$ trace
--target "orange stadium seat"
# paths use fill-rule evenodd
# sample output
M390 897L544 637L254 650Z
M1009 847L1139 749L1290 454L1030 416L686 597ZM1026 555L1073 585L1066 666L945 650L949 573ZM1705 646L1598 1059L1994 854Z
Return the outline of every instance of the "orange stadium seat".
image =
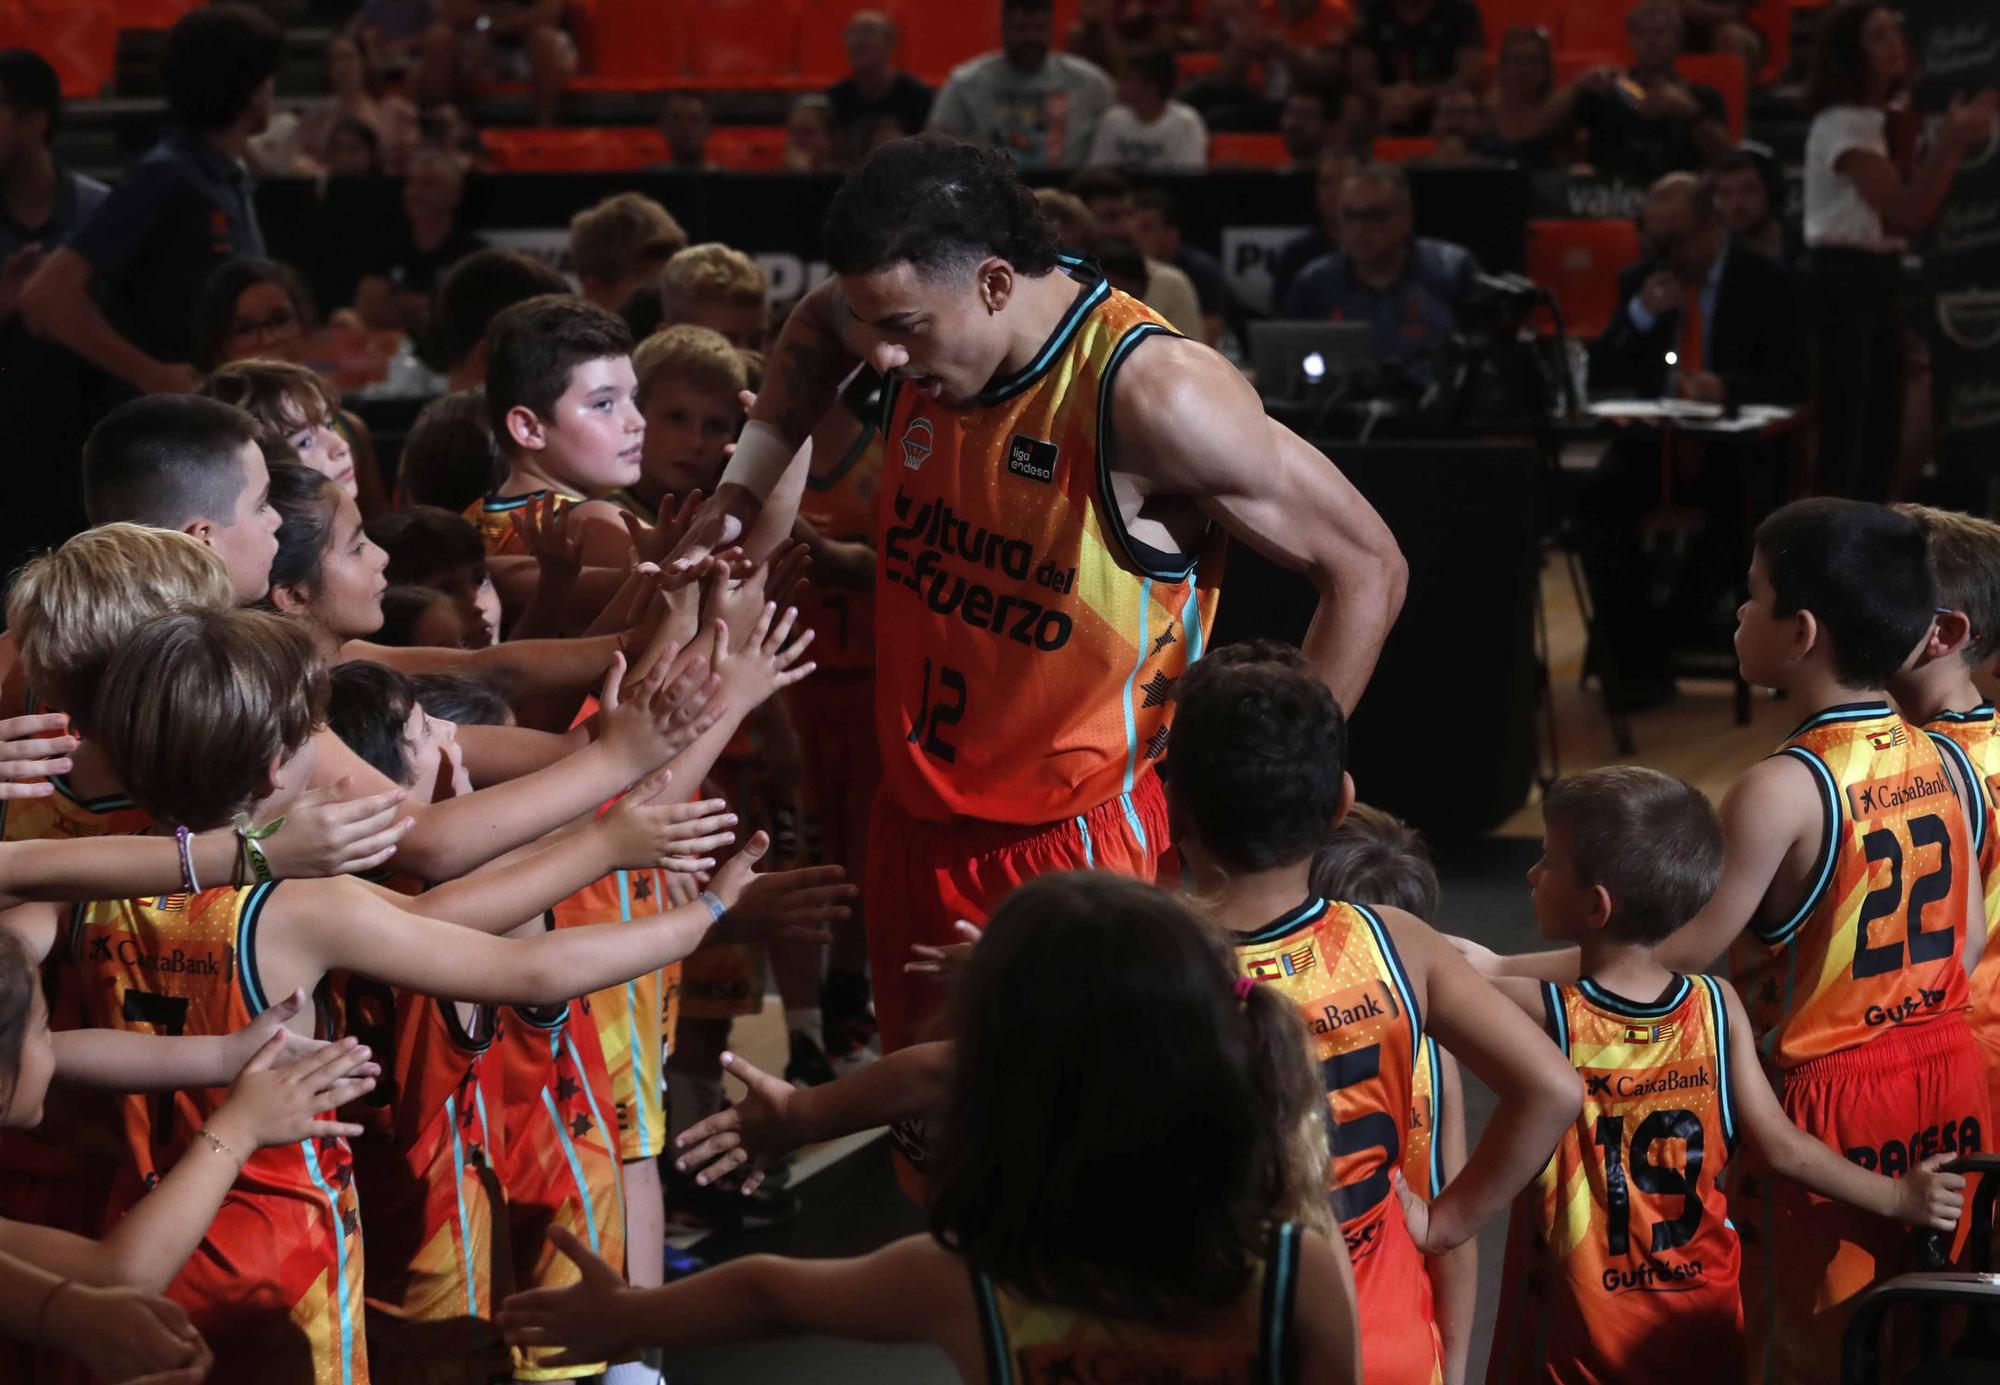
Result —
M817 85L828 85L845 75L847 70L844 36L845 26L855 10L866 7L860 0L805 0L799 15L798 66L801 75Z
M1273 133L1212 133L1209 138L1209 160L1212 167L1238 166L1279 168L1289 165L1290 157L1281 137Z
M1771 83L1780 79L1789 65L1791 54L1791 12L1797 0L1755 0L1748 18L1749 23L1758 30L1765 43L1764 62L1757 76L1760 82Z
M1720 95L1725 109L1731 139L1742 140L1745 130L1748 95L1748 82L1742 62L1731 54L1687 54L1676 62L1677 71L1689 82L1710 87Z
M103 95L115 69L118 25L112 5L105 3L48 3L44 0L35 0L12 11L4 28L6 45L26 47L41 55L56 71L65 98L93 98Z
M1603 332L1617 306L1618 275L1641 256L1641 244L1633 222L1620 218L1599 219L1533 219L1527 223L1526 276L1553 292L1569 331L1578 337L1593 338Z
M706 158L718 167L732 171L772 171L782 168L787 133L783 127L719 126L712 130L705 149Z
M1433 136L1406 136L1402 137L1378 137L1372 143L1372 155L1377 161L1385 163L1398 163L1428 157L1436 152L1437 142Z
M495 168L504 172L596 172L636 170L668 159L663 135L653 127L565 127L561 128L491 129L482 132L482 141Z
M654 0L596 0L582 13L572 13L582 60L590 77L577 84L666 85L679 75L682 27L673 7Z
M928 0L897 0L888 7L902 29L900 55L901 65L926 82L940 84L954 67L973 56L999 48L999 6L981 2L961 7Z
M789 85L798 69L799 13L790 0L702 0L701 4L677 8L681 27L680 69L698 84L710 82L731 85Z

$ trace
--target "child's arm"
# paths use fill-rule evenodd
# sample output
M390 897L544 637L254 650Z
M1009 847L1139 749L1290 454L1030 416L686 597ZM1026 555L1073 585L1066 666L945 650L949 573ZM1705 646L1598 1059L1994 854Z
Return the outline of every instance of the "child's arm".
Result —
M738 1054L725 1052L721 1059L725 1072L741 1081L747 1090L727 1108L690 1127L675 1140L677 1171L697 1171L696 1182L705 1185L748 1163L753 1166L740 1185L745 1196L757 1190L767 1164L805 1145L941 1112L948 1101L954 1068L954 1044L937 1040L896 1051L844 1078L816 1087L798 1087L762 1071Z
M178 846L172 837L121 836L77 839L45 839L0 843L0 909L33 900L89 901L174 892L184 888ZM402 814L403 790L392 787L388 792L346 802L333 801L334 789L313 791L285 816L282 827L261 842L269 868L276 877L346 873L369 869L387 859L411 824ZM225 829L191 835L188 848L197 881L221 885L248 872L239 859L240 843L232 831Z
M63 1276L96 1285L124 1285L152 1292L163 1291L200 1243L249 1156L260 1148L310 1139L359 1136L361 1127L318 1117L373 1090L374 1078L359 1075L369 1064L368 1050L348 1041L328 1046L320 1057L282 1069L272 1067L284 1042L275 1035L237 1078L229 1096L164 1179L98 1241L20 1223L0 1223L0 1249L19 1254Z
M74 1085L127 1093L159 1092L230 1085L275 1035L279 1040L276 1067L301 1062L331 1045L294 1034L285 1026L304 1009L306 994L301 988L230 1035L162 1036L118 1029L88 1028L52 1032L56 1077ZM370 1077L379 1075L373 1064L367 1064L359 1075Z
M925 1234L902 1238L868 1255L849 1259L798 1260L762 1254L735 1260L660 1288L639 1291L562 1227L553 1227L548 1238L582 1271L579 1282L566 1288L536 1290L509 1296L498 1319L509 1342L521 1346L565 1346L576 1361L600 1360L646 1345L683 1348L817 1332L865 1341L950 1340L950 1328L968 1329L977 1341L970 1279L961 1262Z
M587 638L513 639L477 650L436 647L394 647L355 639L342 646L340 662L369 661L406 674L441 673L465 674L499 680L511 699L586 692L597 685L620 647L620 637L608 635Z
M1738 1121L1745 1139L1759 1150L1773 1170L1818 1193L1908 1225L1953 1231L1963 1210L1965 1181L1962 1175L1939 1172L1937 1166L1957 1157L1949 1151L1932 1157L1896 1180L1862 1169L1801 1130L1786 1115L1763 1071L1748 1017L1733 987L1721 984L1729 1029L1727 1041Z
M0 1250L0 1336L53 1347L79 1358L99 1379L144 1385L201 1385L213 1364L212 1354L180 1305L166 1299L124 1288L98 1288L61 1276L19 1254ZM7 1244L15 1224L0 1222L0 1246Z
M847 916L852 886L824 884L825 870L753 876L750 869L769 847L761 832L718 871L708 886L725 911L719 923L705 900L635 921L550 931L528 940L503 939L428 917L351 880L299 882L273 893L265 909L259 937L266 973L280 984L315 980L327 971L343 968L437 997L472 1002L549 1005L606 988L683 958L708 940L755 941L789 932L807 932L824 941L823 926ZM516 905L515 922L536 911Z
M1497 1094L1499 1101L1466 1165L1430 1206L1428 1235L1419 1248L1430 1254L1441 1254L1465 1242L1536 1175L1581 1107L1582 1087L1575 1070L1538 1025L1513 1004L1506 1003L1438 934L1406 912L1385 908L1379 911L1420 990L1427 1028Z
M514 780L550 767L592 743L588 728L580 726L564 734L518 726L460 725L456 727L455 738L464 751L465 764L474 786L482 788Z
M1476 1240L1469 1240L1450 1251L1428 1257L1426 1268L1431 1280L1444 1358L1444 1385L1464 1385L1477 1305L1478 1249ZM1438 1066L1433 1078L1439 1089L1439 1122L1432 1136L1438 1145L1446 1185L1458 1177L1466 1162L1467 1152L1462 1079L1456 1059L1439 1049ZM1513 999L1510 987L1525 985L1539 991L1537 984L1516 981L1496 987Z
M554 497L545 497L510 514L512 529L537 564L534 590L506 637L518 640L562 636L569 632L566 613L582 572L582 548L562 523Z
M417 820L396 851L396 867L428 881L451 880L516 847L586 814L689 746L713 725L722 710L711 704L720 682L691 667L669 684L665 663L621 705L615 690L623 662L616 659L606 682L604 732L592 745L549 769L478 792L411 810ZM323 732L318 774L349 776L358 784L388 784L329 732Z

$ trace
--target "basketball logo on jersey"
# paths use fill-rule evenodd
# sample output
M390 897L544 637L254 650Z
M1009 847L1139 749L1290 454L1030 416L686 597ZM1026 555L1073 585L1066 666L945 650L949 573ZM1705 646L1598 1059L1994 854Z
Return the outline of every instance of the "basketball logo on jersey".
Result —
M922 416L912 417L901 438L905 468L918 471L933 450L933 430L930 421Z
M1054 442L1016 434L1009 441L1007 452L1007 469L1010 474L1045 485L1053 484L1059 449Z

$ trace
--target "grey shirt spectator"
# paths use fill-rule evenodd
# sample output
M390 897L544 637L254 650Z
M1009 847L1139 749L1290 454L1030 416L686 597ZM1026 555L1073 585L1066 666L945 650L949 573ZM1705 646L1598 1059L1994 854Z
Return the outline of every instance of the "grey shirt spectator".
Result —
M1002 50L971 59L952 71L929 114L931 128L1007 150L1021 168L1079 166L1085 161L1100 118L1114 100L1113 82L1101 69L1080 57L1051 51L1052 10L1038 0L1004 0L1002 11Z
M1366 322L1372 326L1377 354L1381 360L1410 364L1450 336L1457 326L1457 310L1480 267L1469 249L1447 242L1418 237L1412 244L1401 275L1385 287L1376 287L1359 278L1347 256L1337 251L1307 265L1292 283L1283 304L1283 317Z

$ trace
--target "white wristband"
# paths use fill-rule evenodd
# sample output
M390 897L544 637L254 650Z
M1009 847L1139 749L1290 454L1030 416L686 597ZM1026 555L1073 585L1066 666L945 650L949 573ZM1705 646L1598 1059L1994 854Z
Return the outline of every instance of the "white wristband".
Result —
M768 497L790 464L795 452L775 426L760 420L752 420L745 425L721 479L721 484L738 484L749 490L761 501Z
M703 890L698 897L699 901L707 907L711 914L713 921L718 922L722 919L727 911L723 901L712 890Z

